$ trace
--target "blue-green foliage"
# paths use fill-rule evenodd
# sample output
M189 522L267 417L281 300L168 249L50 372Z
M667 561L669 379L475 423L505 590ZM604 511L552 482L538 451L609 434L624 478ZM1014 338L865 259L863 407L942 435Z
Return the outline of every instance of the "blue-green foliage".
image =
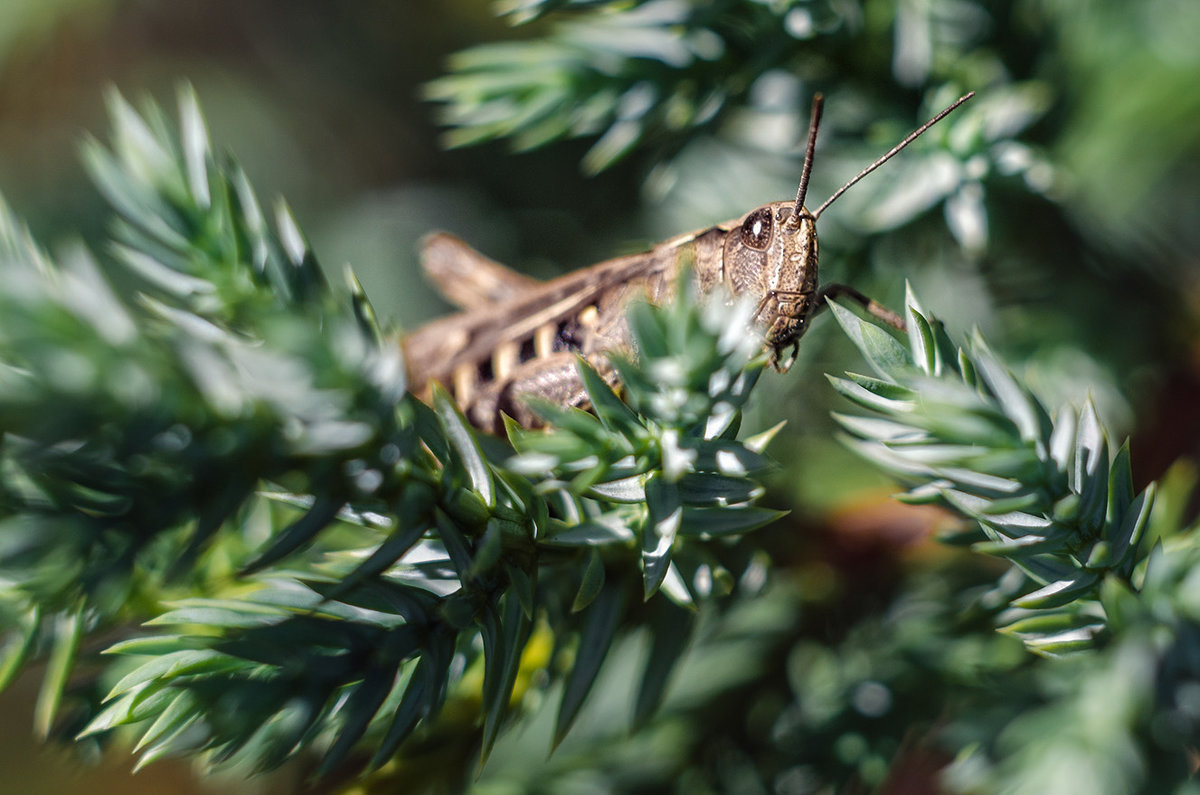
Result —
M525 715L524 693L553 684L537 746L502 772L485 765L481 787L558 793L571 782L623 791L810 791L879 786L918 763L948 791L1187 792L1198 731L1196 532L1182 528L1188 477L1135 491L1127 444L1114 450L1089 400L1052 412L977 334L959 346L911 299L906 343L837 307L834 313L873 370L833 381L867 416L838 416L852 446L910 487L905 500L940 505L966 518L954 575L898 553L904 577L850 576L809 548L811 523L786 527L775 588L742 587L764 576L761 553L743 576L735 541L781 513L760 507L767 435L737 441L739 417L761 366L741 343L746 318L682 299L668 310L632 309L641 359L617 364L626 388L620 397L584 366L594 414L541 406L553 430L481 437L443 394L428 407L408 397L396 336L378 323L359 284L331 288L287 208L264 212L238 165L213 152L193 97L183 92L178 132L152 104L136 111L114 94L111 144L87 143L86 163L115 212L109 255L139 281L136 298L115 293L86 251L48 257L6 209L0 224L0 684L44 660L36 726L89 737L125 732L145 762L176 754L263 770L299 756L326 773L426 756L406 740L461 744L454 761L432 774L442 789L466 788L466 757L524 737L501 729ZM864 235L857 250L893 273L949 264L974 278L984 315L1043 310L1040 323L1002 322L1017 350L1044 342L1138 363L1163 354L1143 306L1110 294L1117 280L1144 291L1153 256L1123 263L1096 240L1137 241L1141 222L1126 209L1142 195L1119 186L1156 181L1188 127L1150 115L1155 100L1181 117L1194 80L1176 9L1163 3L1023 4L794 0L500 0L528 40L465 50L427 91L441 105L454 145L506 138L521 149L564 138L594 139L583 167L595 172L640 153L654 154L650 188L674 199L763 191L763 172L792 173L811 92L831 97L816 181L852 173L930 112L969 88L980 95L889 166L898 188L849 193L837 213L865 233L913 226L899 244ZM588 703L609 702L617 662L639 732L587 725ZM947 255L940 224L914 224L940 205L960 249ZM1101 235L1050 219L1111 213ZM1087 62L1119 63L1119 83L1093 79ZM1004 573L973 571L969 550L998 558ZM1104 266L1070 277L1069 265L1094 259ZM723 618L716 608L732 590L738 608Z
M1134 494L1127 444L1110 459L1107 440L1090 402L1078 411L1065 406L1054 419L976 334L965 347L955 347L941 326L922 311L910 291L907 310L908 346L835 304L834 313L876 373L830 379L839 392L879 417L837 416L857 450L912 486L905 501L947 506L975 520L979 531L958 536L954 541L1012 561L1039 587L1012 600L1013 610L1005 616L1005 628L1039 651L1054 653L1091 645L1106 626L1097 598L1106 576L1129 583L1146 550L1141 543L1153 501L1154 486Z
M112 147L89 142L86 162L115 212L113 254L143 280L133 302L114 294L86 252L55 265L7 213L3 220L5 292L0 296L0 423L4 472L1 560L7 633L3 673L10 680L28 659L50 652L38 722L50 729L81 645L97 631L133 636L106 649L112 687L102 708L84 704L85 737L135 723L142 761L186 753L263 770L315 746L328 772L351 756L382 765L415 728L432 723L475 659L483 660L480 711L485 755L506 719L527 644L539 621L558 639L580 634L564 689L557 737L566 735L628 610L663 589L681 616L734 580L710 549L780 515L756 506L766 438L738 443L739 410L756 379L743 315L685 300L666 313L639 306L630 319L643 356L619 363L628 395L623 401L581 361L595 415L542 406L553 431L510 430L512 444L478 434L444 393L426 407L407 393L397 336L379 326L354 278L345 292L329 288L294 220L282 205L270 226L238 166L212 153L194 96L182 92L179 136L152 104L139 113L114 94ZM647 714L661 698L679 642L649 661L641 701ZM146 632L128 629L150 618Z
M1000 739L966 752L945 774L952 791L1012 791L1036 782L1051 789L1081 787L1089 792L1172 791L1189 777L1183 749L1196 740L1197 716L1186 695L1196 687L1199 620L1196 613L1196 532L1152 521L1155 483L1138 492L1133 487L1127 443L1110 456L1106 434L1089 401L1080 409L1064 407L1053 417L976 333L962 348L953 345L940 323L923 311L910 291L907 305L908 343L834 305L839 322L876 373L830 379L838 391L874 416L838 415L851 446L912 487L901 500L945 506L971 520L971 526L944 539L1011 562L1014 568L977 602L994 613L998 627L1041 654L1066 657L1017 690L1033 698L1028 709L1010 714Z

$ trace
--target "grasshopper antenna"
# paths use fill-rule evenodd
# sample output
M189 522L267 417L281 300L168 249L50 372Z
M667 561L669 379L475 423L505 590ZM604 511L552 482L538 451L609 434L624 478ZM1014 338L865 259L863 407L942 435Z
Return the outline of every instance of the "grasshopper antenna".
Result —
M819 93L814 95L810 122L810 127L803 166L793 213L790 222L799 223L808 186L814 155L816 140L823 108L823 95Z
M961 97L915 130L899 143L864 169L839 189L816 210L811 214L814 220L818 218L824 210L850 188L886 162L934 125L975 95L973 91ZM812 149L814 144L816 120L819 115L819 104L814 100L813 126L810 131L809 148L807 152L801 182L801 198L807 187L808 172L811 164Z

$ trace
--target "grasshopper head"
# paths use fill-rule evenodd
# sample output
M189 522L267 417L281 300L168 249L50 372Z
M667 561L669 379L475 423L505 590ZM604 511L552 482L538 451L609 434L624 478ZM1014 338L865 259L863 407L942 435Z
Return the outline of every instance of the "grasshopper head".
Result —
M785 201L761 206L742 218L739 225L726 236L724 254L724 276L727 287L734 296L746 295L758 301L754 320L764 331L764 342L771 352L770 363L777 369L786 370L790 363L780 365L780 352L797 342L806 329L808 317L814 309L818 285L818 246L815 217L802 205L797 215L795 202Z
M820 94L814 96L807 145L796 199L791 202L775 202L755 209L740 220L740 226L730 231L726 238L724 251L725 281L733 295L749 294L759 300L754 320L764 328L764 341L770 352L769 363L778 371L786 371L794 360L795 347L791 357L781 362L780 353L790 345L795 346L806 329L809 318L818 307L818 245L815 222L827 208L850 188L885 163L927 130L973 96L975 92L969 92L918 128L847 182L813 212L804 206L824 100ZM873 302L858 294L871 313L885 317L869 307ZM902 320L887 320L902 329Z

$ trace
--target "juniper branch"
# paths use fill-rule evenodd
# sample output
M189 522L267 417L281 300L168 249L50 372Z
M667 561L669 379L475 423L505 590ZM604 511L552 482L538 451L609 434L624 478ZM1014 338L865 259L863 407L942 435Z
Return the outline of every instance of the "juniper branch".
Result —
M711 540L745 534L779 515L756 506L766 438L735 442L740 409L755 381L745 315L685 300L666 313L640 306L629 319L643 355L621 364L628 404L580 361L595 415L540 408L558 428L546 434L510 430L510 444L478 435L444 393L427 407L406 393L395 336L379 326L355 281L347 294L329 288L291 215L281 212L272 231L236 163L212 155L194 97L183 91L179 138L152 104L139 113L115 95L113 149L88 144L87 162L117 214L115 254L148 284L134 306L114 295L84 253L60 266L46 260L11 218L1 225L10 252L0 331L0 424L6 473L3 564L18 573L3 583L12 641L2 670L10 676L49 642L56 644L40 721L51 724L80 644L100 630L142 619L171 630L118 642L110 651L144 660L116 684L84 735L138 723L143 762L179 753L266 770L307 749L320 750L324 773L350 760L381 765L415 728L432 725L447 695L470 686L458 661L480 661L484 756L506 720L527 646L539 622L554 638L580 637L564 689L556 737L567 733L623 620L636 620L636 604L662 591L686 609L730 584ZM673 662L669 645L648 663L640 713L657 704ZM266 539L255 543L247 519L264 496L282 508L269 514ZM160 607L182 576L203 586L198 595ZM234 559L241 580L214 577L215 548Z
M830 379L839 392L877 417L837 416L856 450L912 486L905 501L944 505L977 522L978 534L962 538L977 551L1002 557L1024 572L1037 587L1012 600L1012 609L1004 618L1005 628L1038 651L1054 653L1090 646L1106 631L1106 620L1097 600L1106 577L1129 583L1147 551L1140 543L1153 504L1154 486L1135 494L1127 444L1110 459L1107 439L1090 401L1080 409L1062 408L1053 420L1037 398L1002 364L978 333L963 347L956 349L941 325L924 314L910 290L907 309L908 345L904 347L886 332L833 303L835 315L877 374Z
M748 3L741 0L721 0L715 3L673 3L654 0L635 4L520 2L501 5L520 21L574 5L582 8L556 24L546 36L527 41L482 45L457 53L450 61L451 73L427 84L426 96L443 104L442 121L452 128L445 137L451 147L508 137L516 149L530 149L561 138L599 137L582 162L586 172L599 172L646 142L677 141L711 124L730 107L744 100L755 78L800 59L800 40L813 34L809 28L798 29L788 21L801 16L822 33L831 33L851 24L854 13L824 3L820 9L793 10L789 4Z

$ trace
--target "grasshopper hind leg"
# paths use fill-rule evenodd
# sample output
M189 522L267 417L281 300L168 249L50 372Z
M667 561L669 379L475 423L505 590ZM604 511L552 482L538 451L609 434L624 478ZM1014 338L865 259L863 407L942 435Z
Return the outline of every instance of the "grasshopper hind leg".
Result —
M525 395L535 395L548 402L559 406L586 409L590 407L590 401L576 365L576 355L568 352L560 352L518 364L506 377L487 386L470 406L468 416L477 427L488 428L498 434L504 434L503 424L500 418L501 412L506 413L524 427L535 428L544 424L523 399ZM606 361L596 361L594 356L590 363L611 387L618 383L615 371Z
M839 283L834 283L823 286L818 293L814 314L826 308L828 300L846 297L861 305L867 313L900 331L906 331L906 323L902 317L851 286Z

